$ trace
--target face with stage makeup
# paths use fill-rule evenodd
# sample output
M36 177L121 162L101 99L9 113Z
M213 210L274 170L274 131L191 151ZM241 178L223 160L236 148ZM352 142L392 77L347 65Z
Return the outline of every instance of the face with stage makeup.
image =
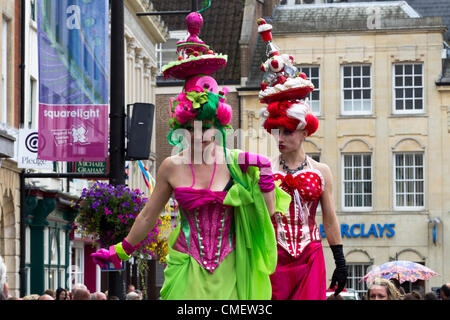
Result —
M187 80L185 84L184 91L178 95L172 103L170 110L171 117L169 124L172 129L168 136L169 143L173 145L178 145L181 141L179 137L179 129L185 130L183 145L183 148L187 147L186 143L203 148L214 140L218 132L223 133L224 129L228 127L231 120L232 112L231 106L225 103L226 100L225 95L229 91L225 88L218 92L217 82L212 77L206 76L196 76ZM174 135L174 131L177 131L177 136Z

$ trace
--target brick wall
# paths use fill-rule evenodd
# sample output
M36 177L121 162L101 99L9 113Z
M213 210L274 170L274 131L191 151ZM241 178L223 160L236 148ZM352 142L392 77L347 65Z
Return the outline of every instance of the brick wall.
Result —
M155 119L156 128L155 132L156 150L156 171L157 171L161 163L166 157L170 156L174 146L170 145L167 140L167 135L170 131L168 126L169 116L169 98L176 96L169 94L160 94L156 96L156 104ZM229 92L227 95L227 103L231 105L233 110L233 115L231 123L234 129L239 128L239 98L237 92ZM219 85L219 89L223 87ZM180 91L181 93L181 86Z

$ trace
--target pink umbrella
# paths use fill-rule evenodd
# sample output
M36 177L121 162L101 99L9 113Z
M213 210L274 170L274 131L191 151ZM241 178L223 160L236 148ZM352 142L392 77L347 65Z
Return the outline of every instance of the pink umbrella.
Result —
M414 282L420 279L423 280L427 280L434 276L439 276L439 274L429 268L424 266L420 264L409 261L391 261L375 267L361 279L369 283L374 281L376 277L377 278L381 278L388 279L395 278L401 283L407 281Z

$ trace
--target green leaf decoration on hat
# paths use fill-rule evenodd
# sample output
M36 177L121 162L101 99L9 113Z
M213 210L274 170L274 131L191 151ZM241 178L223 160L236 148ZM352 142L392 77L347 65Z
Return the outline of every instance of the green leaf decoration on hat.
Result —
M191 91L186 93L187 98L192 102L192 105L194 109L197 109L201 107L201 105L207 102L208 102L208 97L206 92L205 91L201 92L193 91Z

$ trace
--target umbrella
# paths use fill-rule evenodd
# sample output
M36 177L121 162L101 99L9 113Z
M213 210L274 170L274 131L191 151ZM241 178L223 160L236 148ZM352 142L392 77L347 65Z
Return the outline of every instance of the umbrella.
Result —
M391 261L375 267L361 279L369 283L378 277L386 279L396 278L400 283L400 284L406 281L414 282L420 279L423 280L427 280L434 276L439 276L439 274L429 268L424 266L420 264L409 261Z

